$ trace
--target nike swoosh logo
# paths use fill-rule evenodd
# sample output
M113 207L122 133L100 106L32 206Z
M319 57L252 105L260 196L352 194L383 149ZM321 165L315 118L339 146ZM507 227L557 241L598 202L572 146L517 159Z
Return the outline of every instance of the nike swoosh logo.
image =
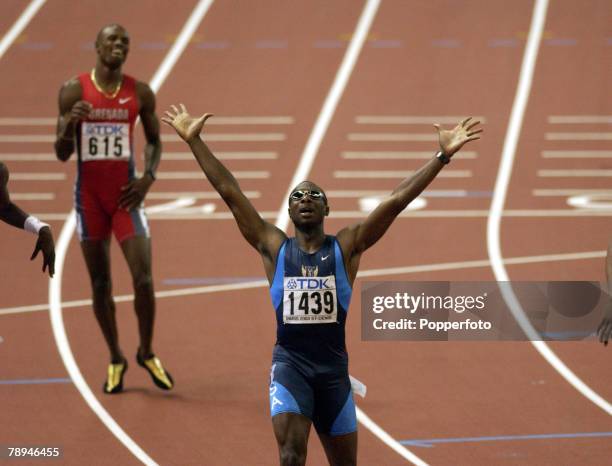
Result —
M322 261L324 261L331 255L327 255L327 256L322 257Z
M120 98L119 100L119 104L122 105L126 103L132 99L132 97L127 97L129 98Z

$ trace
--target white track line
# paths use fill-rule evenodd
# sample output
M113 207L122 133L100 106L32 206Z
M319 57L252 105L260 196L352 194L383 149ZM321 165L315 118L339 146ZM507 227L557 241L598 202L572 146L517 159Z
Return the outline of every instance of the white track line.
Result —
M416 172L415 171L407 170L377 170L361 171L340 170L332 172L335 178L344 178L357 179L384 178L403 179L412 175ZM449 169L440 172L437 176L439 178L467 178L472 177L472 172L469 170L455 170Z
M44 4L46 0L33 0L25 9L11 28L5 35L0 42L0 60L13 43L26 27L39 10Z
M206 125L289 125L295 122L294 118L289 116L217 116L212 120L208 121ZM57 122L56 118L41 118L19 117L5 117L0 119L0 126L55 126Z
M205 176L200 169L197 171L159 171L157 174L157 178L161 180L186 180L195 179L206 180ZM232 174L238 179L264 179L269 178L271 172L267 171L233 171Z
M548 133L545 133L545 139L548 140L577 141L580 140L612 140L612 132L552 132Z
M41 192L39 193L11 193L10 196L12 200L29 200L46 201L55 199L55 194L47 192Z
M341 153L341 157L345 159L357 159L361 160L365 159L380 160L391 160L398 159L402 160L407 159L431 159L433 155L433 151L345 151ZM474 159L477 157L477 153L473 151L461 151L461 159Z
M215 152L215 157L220 160L273 160L278 158L278 153L273 151L227 151L225 152L221 151L219 152ZM191 161L195 159L191 152L164 152L164 160L187 160ZM2 157L0 154L0 160Z
M595 194L612 194L612 190L608 189L536 189L532 191L532 195L537 196L570 196L574 195Z
M286 205L286 200L290 195L292 188L308 176L321 143L325 135L335 111L353 70L370 28L380 4L380 0L368 0L365 5L355 31L341 65L339 69L302 154L300 162L291 181L286 194L281 203L277 218L276 226L286 232L289 221ZM427 466L423 461L390 436L381 428L371 421L360 408L356 407L357 417L360 422L384 443L413 464L420 466Z
M493 271L498 282L509 282L510 278L504 266L500 240L501 215L503 210L513 166L514 159L532 82L538 50L545 22L548 4L547 0L536 0L529 34L522 63L519 81L505 138L501 161L495 186L493 199L487 226L487 245ZM514 316L534 347L547 362L569 383L587 398L608 413L612 415L612 405L596 393L575 375L548 346L544 341L534 341L540 338L526 317L521 305L513 291L511 286L500 286L501 293Z
M542 151L541 156L544 158L612 158L612 151L600 150L579 150L575 151L553 150L545 150L547 151Z
M283 133L207 133L206 136L207 141L247 142L283 141L286 140L286 135ZM177 134L162 134L161 138L163 142L184 142Z
M7 161L23 162L36 161L51 161L56 162L57 160L55 154L47 153L0 153L0 160Z
M593 170L581 169L545 169L537 171L537 176L546 178L579 177L612 177L612 170L608 169L597 169Z
M197 199L221 199L221 198L217 191L199 191L195 192L151 192L147 193L146 200L156 199L158 200L163 199L175 199L183 197L187 197ZM261 193L258 191L244 191L245 196L250 199L257 198L261 198Z
M372 116L374 115L365 115L363 116L356 116L354 121L358 124L430 124L432 125L436 123L441 124L449 124L454 125L466 118L463 116L404 116L398 115L394 116L388 115ZM486 118L482 116L474 116L473 119L485 124Z
M55 278L49 281L49 304L52 327L59 353L73 382L89 406L105 425L130 451L135 457L148 466L157 466L157 463L144 452L125 432L113 419L99 402L85 381L76 363L67 338L63 321L61 299L61 289L63 266L70 240L74 232L76 223L75 214L73 210L63 227L59 237L56 252L56 273ZM200 0L192 12L172 47L169 51L150 83L153 92L157 92L170 72L212 4L214 0Z
M491 262L487 259L469 261L426 264L365 270L359 271L357 277L362 279L372 277L400 275L453 270L459 270L488 267ZM203 286L183 288L172 290L159 291L155 293L156 299L196 295L239 290L244 289L267 287L269 283L265 280L259 280L233 284ZM606 256L606 250L571 253L517 257L504 259L505 265L517 265L569 261L599 259ZM44 304L0 308L0 316L15 314L48 311L49 307L48 303ZM93 304L90 298L77 300L65 301L61 303L63 309L72 308L89 307ZM133 300L133 295L114 295L115 302L129 302Z
M66 174L59 172L51 173L47 172L37 173L27 173L15 172L10 174L10 180L13 181L61 181L66 179Z
M551 124L587 124L608 123L612 123L612 115L567 115L563 116L548 116L547 121Z
M350 141L381 141L385 142L406 141L437 141L438 137L432 129L432 133L358 133L348 133L347 138Z
M58 123L56 118L41 118L19 117L4 117L0 119L0 126L54 126Z

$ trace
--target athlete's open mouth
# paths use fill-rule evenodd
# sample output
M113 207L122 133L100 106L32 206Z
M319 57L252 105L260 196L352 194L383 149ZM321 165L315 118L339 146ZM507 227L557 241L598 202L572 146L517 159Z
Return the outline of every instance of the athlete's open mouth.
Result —
M299 214L304 215L309 215L313 213L314 211L313 209L306 207L304 207L299 209Z

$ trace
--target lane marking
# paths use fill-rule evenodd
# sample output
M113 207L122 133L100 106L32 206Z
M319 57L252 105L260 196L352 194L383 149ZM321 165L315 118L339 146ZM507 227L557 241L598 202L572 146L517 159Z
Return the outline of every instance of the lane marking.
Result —
M588 432L584 433L565 433L543 434L521 435L509 435L495 436L473 437L447 438L427 439L402 440L400 444L418 447L432 447L436 444L459 443L487 442L496 441L538 440L547 439L565 439L588 438L599 438L612 437L612 432Z
M553 124L587 124L608 123L612 123L612 115L564 115L562 116L548 116L547 119L548 123Z
M49 161L56 162L57 160L55 154L47 153L0 153L0 160L19 162L40 161Z
M207 121L207 125L289 125L295 123L295 119L290 116L215 116L215 118ZM15 117L4 117L0 119L0 126L55 126L58 121L54 118Z
M283 133L207 133L206 136L207 141L219 141L250 142L273 141L282 141L286 140L286 135ZM177 134L162 134L161 138L163 142L184 142Z
M28 200L47 201L55 199L55 194L47 192L42 192L40 193L11 193L9 197L13 200Z
M363 278L443 271L488 267L491 263L486 259L468 261L440 263L374 269L359 271L357 277ZM159 291L155 293L156 299L212 293L264 287L268 286L267 280L254 280L235 284L231 284L214 286L196 287L165 291ZM518 265L554 262L599 259L606 256L606 250L574 253L528 256L524 256L504 259L505 265ZM14 307L0 308L0 315L6 315L44 311L49 310L49 304L39 304ZM63 309L70 308L90 307L92 303L91 298L61 302ZM114 297L115 302L129 302L133 300L133 295L119 295Z
M556 178L563 177L612 177L612 170L608 169L596 169L592 170L584 169L547 169L543 170L537 170L537 177L552 177Z
M542 158L612 158L612 151L600 150L579 150L575 151L555 150L547 150L541 152Z
M506 283L506 287L500 284L500 290L515 319L534 347L545 360L570 384L584 396L612 416L612 405L596 393L574 374L548 346L545 342L537 341L538 335L525 315L521 305L511 287L507 285L510 279L504 265L501 247L501 220L519 138L533 78L538 51L546 18L548 0L536 0L520 73L519 81L504 142L503 151L494 190L494 195L487 224L487 248L493 271L498 282Z
M224 152L222 151L214 154L220 160L273 160L278 158L278 152L268 151L240 151ZM193 154L190 152L169 152L164 154L164 160L195 160Z
M215 191L200 191L196 192L151 192L147 193L146 199L150 200L155 199L159 200L162 199L175 199L185 197L196 199L221 199L220 195ZM257 198L261 198L261 192L257 191L244 191L245 196L251 199Z
M545 139L548 140L580 141L589 140L612 140L612 132L550 132L545 134Z
M363 115L355 117L355 123L360 124L430 124L432 125L436 123L441 124L450 124L455 125L467 117L465 116L420 116L398 115ZM473 116L474 121L478 120L482 123L486 123L486 118L483 116Z
M186 180L193 179L204 180L205 176L200 169L197 171L159 171L157 174L157 178L161 180ZM270 177L270 171L233 171L232 173L236 179L265 179Z
M156 205L148 207L144 210L148 214L166 212L170 211L184 207L192 206L196 201L196 199L192 197L182 197L171 202Z
M0 59L1 59L14 42L28 25L32 19L44 4L46 0L32 0L28 6L26 7L17 20L5 35L0 42Z
M67 337L63 320L61 301L61 287L64 262L70 241L76 227L76 217L73 209L61 230L56 249L56 273L55 278L49 280L49 304L52 327L59 353L71 379L89 406L103 423L120 442L124 444L135 457L147 466L157 466L157 463L140 448L115 421L100 403L87 384L76 363ZM200 0L195 7L176 40L150 82L150 86L153 92L157 92L167 77L212 4L214 0Z
M10 181L42 181L40 180L49 181L60 181L66 179L66 174L58 172L52 173L45 172L41 173L28 173L14 172L10 174Z
M347 138L350 141L384 141L382 142L391 141L438 141L438 136L433 131L432 134L428 133L348 133Z
M595 194L612 194L612 190L604 189L536 189L532 191L532 195L537 196L568 196L572 195Z
M591 209L604 209L608 211L612 210L612 192L611 194L585 195L573 196L569 197L566 201L568 205L578 208Z
M435 152L429 151L341 151L341 157L345 159L372 160L397 160L428 159L433 158ZM477 158L477 153L473 151L466 151L465 153L461 152L461 159L473 159Z
M358 179L381 178L392 178L403 179L414 174L415 170L357 170L353 171L349 170L338 170L333 172L334 178L345 179L343 178ZM436 177L443 178L468 178L473 176L471 170L455 170L449 169L440 172Z
M508 210L503 212L503 217L514 218L527 218L538 217L555 218L583 217L587 218L592 217L609 216L608 212L585 208L581 209L568 209L554 210L550 209L536 210ZM423 218L486 218L491 213L487 210L438 210L430 209L419 211L404 211L397 217L414 219ZM188 215L182 215L180 210L174 212L173 217L162 213L150 215L149 220L177 220L177 215L181 215L179 220L234 220L233 214L229 210L209 215L200 214L194 215L192 210ZM357 219L364 218L368 215L358 210L330 211L329 219ZM43 220L49 221L66 220L70 213L45 213L35 212L31 214ZM277 212L269 211L260 211L259 213L265 220L272 220L277 218Z
M0 385L38 385L47 384L68 383L72 383L72 380L69 378L47 378L45 379L22 379L4 380L0 380Z

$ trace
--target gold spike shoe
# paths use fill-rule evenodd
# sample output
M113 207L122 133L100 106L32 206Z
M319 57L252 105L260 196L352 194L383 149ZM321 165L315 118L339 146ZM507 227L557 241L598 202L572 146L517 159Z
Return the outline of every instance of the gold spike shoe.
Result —
M107 379L103 385L103 389L104 393L109 394L115 394L121 392L123 389L123 377L126 372L128 368L127 359L122 362L117 364L112 363L108 365L107 372Z
M164 369L160 360L155 355L148 359L143 359L138 351L136 358L139 365L147 370L156 386L164 390L169 390L173 388L174 382L169 372Z

